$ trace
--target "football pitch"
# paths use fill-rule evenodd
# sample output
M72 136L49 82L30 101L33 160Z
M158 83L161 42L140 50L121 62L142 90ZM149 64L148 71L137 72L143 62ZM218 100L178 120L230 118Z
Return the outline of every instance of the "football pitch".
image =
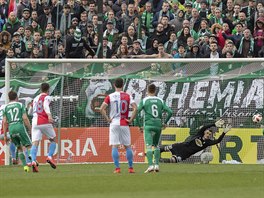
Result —
M121 174L113 174L113 164L84 164L82 165L59 165L55 171L48 166L42 164L39 169L40 173L27 173L23 172L23 168L19 166L4 166L0 167L0 197L29 198L27 197L56 198L83 198L87 197L100 198L124 198L129 197L134 198L161 198L166 197L189 198L249 198L257 198L264 197L264 165L233 165L225 164L221 165L199 164L160 164L160 173L152 173L144 174L144 170L147 168L147 164L135 164L135 174L129 174L125 163L121 165Z

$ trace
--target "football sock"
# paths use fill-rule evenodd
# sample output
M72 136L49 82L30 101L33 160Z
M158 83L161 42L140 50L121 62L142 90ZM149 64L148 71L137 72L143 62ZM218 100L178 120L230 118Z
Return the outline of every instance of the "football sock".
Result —
M128 163L129 167L133 167L133 153L131 148L129 147L127 148L126 149L126 156Z
M113 147L112 150L112 158L114 162L116 168L119 168L119 155L118 148L117 147Z
M30 154L32 159L32 163L34 161L36 161L37 149L38 147L34 145L32 145Z
M16 159L16 147L14 143L12 141L10 144L10 153L12 158L15 159Z
M160 149L157 147L154 148L154 152L155 164L158 165L159 164L160 156Z
M150 166L153 165L153 155L152 148L147 148L146 156L148 161L148 165Z
M49 150L48 157L52 157L55 151L56 147L56 143L55 142L51 142L49 146Z
M26 166L26 161L25 156L23 152L19 152L18 154L19 158L21 161L23 166Z
M29 158L29 152L27 148L24 150L25 159L27 164L32 162L31 161Z

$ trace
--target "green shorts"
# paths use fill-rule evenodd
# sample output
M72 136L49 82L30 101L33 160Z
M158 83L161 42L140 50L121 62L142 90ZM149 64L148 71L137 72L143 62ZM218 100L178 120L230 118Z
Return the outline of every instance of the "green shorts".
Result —
M13 124L9 125L9 131L12 142L14 143L16 147L21 146L30 146L32 145L31 140L28 134L24 125L25 124L18 123L17 124Z
M161 127L151 126L144 126L144 137L145 145L148 146L157 146L159 143L162 129Z

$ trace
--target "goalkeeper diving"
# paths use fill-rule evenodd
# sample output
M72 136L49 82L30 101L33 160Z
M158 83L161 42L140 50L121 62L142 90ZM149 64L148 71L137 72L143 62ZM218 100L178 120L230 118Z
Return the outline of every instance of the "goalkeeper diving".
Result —
M194 135L188 138L184 142L171 144L172 145L164 145L160 146L160 153L165 152L171 152L172 156L171 158L161 158L160 161L166 163L177 163L187 159L188 158L194 154L202 150L203 150L209 146L215 145L221 142L226 134L233 127L229 124L227 124L224 129L222 134L220 135L218 139L213 140L211 139L213 131L212 132L212 127L216 127L219 128L224 126L224 120L220 119L213 124L211 124L204 126Z

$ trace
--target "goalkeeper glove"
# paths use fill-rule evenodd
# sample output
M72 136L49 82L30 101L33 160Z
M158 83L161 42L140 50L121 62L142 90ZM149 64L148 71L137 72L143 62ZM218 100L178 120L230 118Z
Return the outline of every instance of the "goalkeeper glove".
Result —
M223 126L225 122L223 119L221 119L215 122L215 126L218 127L218 128Z
M233 125L227 124L223 132L224 133L226 133L231 130L232 126Z

